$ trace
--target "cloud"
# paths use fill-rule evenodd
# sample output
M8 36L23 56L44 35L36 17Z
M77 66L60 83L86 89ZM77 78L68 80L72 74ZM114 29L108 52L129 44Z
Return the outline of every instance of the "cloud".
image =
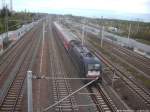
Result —
M122 13L126 12L135 13L150 13L150 4L149 0L37 0L16 0L15 2L14 0L14 5L15 9L19 10L28 9L31 11L38 11L42 10L46 11L54 9L72 9L83 10L81 9L88 10L101 10L114 11L114 13Z

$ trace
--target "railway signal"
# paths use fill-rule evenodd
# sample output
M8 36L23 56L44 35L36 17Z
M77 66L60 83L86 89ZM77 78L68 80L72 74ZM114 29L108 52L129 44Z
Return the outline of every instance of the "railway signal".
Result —
M119 78L120 77L116 76L116 72L117 71L113 70L113 74L112 83L112 87L114 87L114 82L119 79Z

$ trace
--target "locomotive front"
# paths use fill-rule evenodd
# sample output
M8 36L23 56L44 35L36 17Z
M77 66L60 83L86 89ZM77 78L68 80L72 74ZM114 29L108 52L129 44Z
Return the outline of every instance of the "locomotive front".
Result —
M93 79L97 78L99 79L95 82L97 82L101 83L102 81L102 68L100 60L95 57L91 57L90 59L86 59L86 77L89 78Z

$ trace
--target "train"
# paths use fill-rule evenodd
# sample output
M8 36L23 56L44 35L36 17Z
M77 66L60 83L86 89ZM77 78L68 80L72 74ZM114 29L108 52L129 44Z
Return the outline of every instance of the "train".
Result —
M83 80L84 83L88 83L90 81L96 78L99 78L93 83L102 83L102 64L100 60L84 45L83 46L79 38L62 25L57 23L58 22L53 22L53 30L54 30L61 41L64 47L68 53L71 58L71 59L75 64L79 71L80 76L81 78L85 78L88 80Z

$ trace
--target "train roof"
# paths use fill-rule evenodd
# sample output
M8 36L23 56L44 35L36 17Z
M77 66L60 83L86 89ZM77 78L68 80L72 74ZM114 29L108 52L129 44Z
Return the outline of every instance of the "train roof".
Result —
M57 28L63 35L68 43L73 40L79 40L77 36L75 35L70 31L68 31L70 30L66 28L61 24L56 23L58 22L54 22L54 24Z
M100 63L100 61L96 56L92 54L90 50L89 50L84 46L80 44L79 44L76 46L75 47L78 53L80 53L80 55L81 55L83 60L85 61L83 62L90 63Z
M77 35L75 35L70 31L66 29L68 31L64 31L64 35L65 34L67 38L66 38L68 42L72 41L73 40L77 40L79 39L75 36Z
M62 25L57 23L58 22L54 22L55 25L59 30L65 37L66 40L75 48L77 53L79 53L80 57L81 56L85 63L100 63L100 61L96 56L92 54L90 50L88 50L86 46L82 45L81 42L77 36L71 32L66 28Z

